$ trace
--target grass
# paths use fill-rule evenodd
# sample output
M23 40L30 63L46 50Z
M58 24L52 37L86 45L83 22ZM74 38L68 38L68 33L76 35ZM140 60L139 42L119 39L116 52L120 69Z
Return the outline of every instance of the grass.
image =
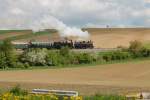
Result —
M14 36L7 39L14 40L26 39L31 38L38 36L45 35L52 33L51 34L55 32L53 31L41 31L39 32L27 34L16 36Z
M117 95L95 95L93 96L87 96L82 99L84 100L126 100L126 97Z
M148 43L144 43L144 47L148 49L150 49L150 42L146 42Z

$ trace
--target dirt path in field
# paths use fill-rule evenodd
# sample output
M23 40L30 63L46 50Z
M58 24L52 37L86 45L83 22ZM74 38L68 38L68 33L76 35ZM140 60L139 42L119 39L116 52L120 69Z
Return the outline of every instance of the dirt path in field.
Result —
M146 91L150 91L150 61L140 61L142 62L137 62L125 64L119 64L101 65L85 67L75 68L54 69L31 70L17 71L0 71L0 86L2 87L11 86L18 83L27 88L41 88L60 89L77 90L81 92L83 94L87 93L91 94L99 92L108 93L106 92L111 92L116 93L122 91L126 92L129 91L139 91L143 90Z

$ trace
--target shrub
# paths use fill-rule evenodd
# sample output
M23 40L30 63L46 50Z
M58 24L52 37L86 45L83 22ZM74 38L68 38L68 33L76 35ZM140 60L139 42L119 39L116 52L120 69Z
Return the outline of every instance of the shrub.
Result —
M85 64L92 63L94 58L88 53L79 53L81 54L77 54L76 56L79 63L80 64Z
M21 59L22 62L27 62L31 65L38 66L42 66L46 65L46 60L45 60L47 53L47 49L30 49L26 51L25 51Z
M112 52L107 52L99 53L99 58L101 58L105 61L109 62L110 61L119 60L130 59L131 57L131 53L130 52L122 51L110 51Z
M24 64L20 62L17 62L16 64L16 68L25 68Z
M133 52L139 51L142 47L143 47L141 42L136 40L135 41L131 41L130 43L129 50Z
M67 46L60 49L60 55L64 56L68 56L70 52L70 50Z
M50 50L49 52L48 50L46 57L46 61L47 65L52 66L59 65L61 57L57 51Z
M20 85L18 85L14 87L10 90L10 94L11 93L17 96L22 95L27 95L28 93L28 91L21 89Z
M28 62L26 62L25 64L24 62L24 67L27 68L31 67L30 66Z
M112 61L112 52L106 52L108 53L104 53L102 56L104 60L108 62L108 61Z
M141 42L136 40L134 41L132 41L130 42L129 51L130 52L132 53L134 58L141 57L142 57L141 52L141 51L143 48L143 46Z

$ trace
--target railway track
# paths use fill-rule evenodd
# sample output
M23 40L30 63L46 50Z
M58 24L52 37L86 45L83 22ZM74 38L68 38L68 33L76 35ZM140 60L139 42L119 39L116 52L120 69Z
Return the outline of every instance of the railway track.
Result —
M94 53L101 52L114 51L121 50L118 48L96 48L92 49L73 49L70 51L85 53L83 52L87 53L85 52Z

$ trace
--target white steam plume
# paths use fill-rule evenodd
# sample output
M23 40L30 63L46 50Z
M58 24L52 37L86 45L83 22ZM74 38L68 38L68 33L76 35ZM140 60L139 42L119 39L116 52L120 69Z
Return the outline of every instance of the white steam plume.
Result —
M35 32L40 31L45 29L54 28L52 29L57 29L61 37L77 37L79 39L88 39L89 37L89 33L86 31L82 31L81 29L74 27L70 27L64 24L63 22L52 16L43 16L45 17L41 18L38 20L32 23L34 24L31 25L31 29Z

